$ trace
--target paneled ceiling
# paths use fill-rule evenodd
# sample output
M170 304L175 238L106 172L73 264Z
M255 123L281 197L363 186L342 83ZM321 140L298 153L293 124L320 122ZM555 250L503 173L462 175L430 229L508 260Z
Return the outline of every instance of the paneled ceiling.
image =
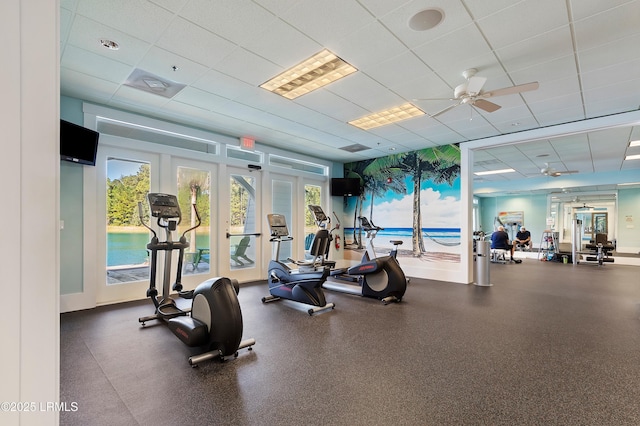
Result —
M640 100L640 0L201 0L61 0L61 94L234 136L250 136L263 144L339 162L346 162L441 145L462 142L638 110ZM628 148L630 139L640 139L638 128L626 127L479 151L475 155L475 171L507 167L517 169L515 174L483 177L481 181L526 179L538 175L545 164L557 171L575 171L575 175L637 171L640 182L640 160L623 161L626 154L640 154L640 147ZM357 68L357 73L291 101L259 87L262 83L325 48ZM463 70L476 67L478 76L486 77L485 91L537 81L539 89L490 99L502 107L491 114L466 103L435 117L429 116L453 104L454 88L464 82ZM362 131L347 122L410 101L428 114L390 125ZM136 68L186 87L173 96L160 96L124 84ZM441 23L429 30L417 31L408 26L411 17L426 9L437 9L444 17ZM361 144L367 149L353 153L340 149L353 144ZM105 48L100 40L110 40L119 44L118 51Z

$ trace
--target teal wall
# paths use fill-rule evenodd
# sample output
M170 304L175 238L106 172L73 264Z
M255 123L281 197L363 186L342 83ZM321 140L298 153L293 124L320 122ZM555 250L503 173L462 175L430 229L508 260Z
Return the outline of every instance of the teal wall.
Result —
M618 214L617 218L618 222L617 243L617 247L632 253L636 254L640 252L640 189L622 189L618 191Z
M520 211L524 212L524 225L531 233L531 238L534 246L538 247L543 232L548 229L546 225L547 205L547 199L546 195L530 195L524 196L483 197L479 198L479 203L480 221L483 231L488 234L494 232L494 220L499 212L508 211Z
M60 219L64 224L64 228L60 232L60 294L66 294L78 293L83 291L83 167L89 167L61 160L60 169ZM82 109L82 101L66 97L60 97L60 109L61 119L80 125L84 125L84 117Z
M531 233L534 246L538 248L542 234L546 228L547 198L544 194L532 196L486 197L479 198L481 229L487 233L493 232L493 222L499 211L524 211L524 223ZM617 228L617 246L621 252L637 254L640 250L640 189L620 189L618 193Z

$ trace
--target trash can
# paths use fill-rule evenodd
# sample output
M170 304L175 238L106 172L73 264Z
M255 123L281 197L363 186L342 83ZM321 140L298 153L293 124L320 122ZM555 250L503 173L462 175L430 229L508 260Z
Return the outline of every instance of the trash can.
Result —
M475 265L475 280L474 284L477 286L493 286L490 282L490 272L489 268L490 264L491 248L491 241L478 241L477 246L477 253Z
M563 264L568 264L568 255L562 255L562 258Z

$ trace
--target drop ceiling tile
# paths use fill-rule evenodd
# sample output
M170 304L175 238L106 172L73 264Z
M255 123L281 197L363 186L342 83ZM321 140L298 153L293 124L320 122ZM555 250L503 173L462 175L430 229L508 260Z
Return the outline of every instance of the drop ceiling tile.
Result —
M68 45L63 53L61 61L61 67L72 69L78 72L100 79L117 83L123 83L132 70L131 66L125 64L71 45Z
M146 111L161 107L166 104L169 100L168 98L133 88L125 85L121 85L111 99L110 105L118 106L127 105L128 107L141 108Z
M159 5L173 12L177 12L181 10L183 7L189 0L148 0L151 2Z
M209 0L192 0L179 12L182 17L222 37L235 44L242 45L253 40L272 26L277 18L262 7L249 0L217 0L213 2Z
M581 72L589 72L600 69L606 69L614 65L620 65L624 67L623 69L629 69L623 65L638 58L627 53L633 51L640 43L640 34L638 34L590 49L582 50L577 54Z
M314 41L304 34L290 25L280 20L275 20L271 27L257 37L248 41L243 45L246 49L259 56L263 57L285 69L295 65L323 50L323 46Z
M514 72L570 55L573 55L573 46L571 42L571 36L569 26L564 26L545 33L509 45L496 50L496 54L508 72ZM544 78L543 74L540 78Z
M636 1L632 1L624 5L590 17L574 23L574 28L577 49L581 51L613 42L637 34L638 26L638 19L640 16L640 2Z
M159 47L190 60L208 67L212 67L238 47L236 45L205 29L184 19L178 17L172 21L168 28L162 35L156 44ZM197 39L197 43L193 42Z
M360 3L369 11L377 17L383 16L404 5L413 1L414 0L399 0L395 1L381 0L359 0Z
M516 2L512 0L465 0L465 5L470 11L474 19L478 20L497 13L501 11L506 8L513 7Z
M380 18L383 24L393 32L399 39L399 40L412 49L434 40L471 23L471 18L459 1L433 0L427 3L415 0L404 4L398 8ZM444 18L440 24L430 30L424 31L415 31L409 27L409 20L417 13L430 8L441 9L444 13Z
M61 95L73 97L90 101L104 103L109 100L118 89L119 84L76 71L72 69L61 68L60 87Z
M236 49L216 66L216 70L257 87L277 75L284 69L271 62L255 54L244 49Z
M158 47L152 47L141 60L136 67L166 79L188 85L199 79L207 71L206 67L198 63ZM173 70L173 66L177 67L176 71Z
M326 89L337 95L349 100L363 108L372 112L376 112L402 104L404 100L388 90L383 86L371 78L361 73L355 73L346 77L331 84ZM305 96L311 96L313 93Z
M318 43L331 50L334 43L349 34L375 21L373 16L357 2L338 0L326 0L322 1L312 0L301 0L280 16L280 17ZM323 19L316 19L321 15Z
M493 56L490 47L483 38L481 33L478 29L475 24L471 23L434 40L423 44L413 49L420 59L437 73L446 75L450 73L452 68L456 69L455 75L459 76L466 68L470 68L470 59L476 57L489 55ZM479 69L479 75L485 70ZM471 66L477 68L477 65Z
M137 64L142 56L149 50L151 44L130 35L126 32L120 31L80 15L76 15L69 36L67 44L80 48L106 58L133 66ZM101 43L101 39L107 39L116 42L120 46L120 50L111 50L104 47Z
M224 109L234 101L191 87L187 87L173 97L173 99L181 103L194 106L211 111L220 111Z
M349 121L356 117L367 115L369 111L344 98L333 93L328 90L324 90L320 89L301 97L297 98L295 102L311 110L317 111L321 113L339 120L345 122Z
M225 74L223 74L215 70L209 70L201 77L194 82L191 86L214 94L229 99L236 99L245 96L249 96L257 90L256 86L247 83Z
M629 0L609 0L605 2L598 0L583 0L579 1L571 2L572 16L575 21L579 21L601 13L629 2Z
M77 14L82 15L140 39L149 42L156 41L175 15L164 8L147 1L113 0L106 1L102 0L84 0L79 2L76 10Z
M538 1L522 1L517 3L512 7L505 8L498 12L479 20L478 23L484 35L493 49L501 49L554 30L567 26L568 19L566 3L553 0L542 0Z
M375 21L338 40L332 44L336 54L362 72L368 72L371 68L375 68L378 63L386 61L390 58L400 55L408 50L396 37L377 21Z
M396 85L400 85L404 81L415 80L426 74L432 74L432 72L412 51L407 51L399 55L378 63L373 67L367 68L367 74L382 85L393 89Z
M277 16L281 15L297 4L301 0L254 0L254 2L260 5L264 8L268 10L272 13Z

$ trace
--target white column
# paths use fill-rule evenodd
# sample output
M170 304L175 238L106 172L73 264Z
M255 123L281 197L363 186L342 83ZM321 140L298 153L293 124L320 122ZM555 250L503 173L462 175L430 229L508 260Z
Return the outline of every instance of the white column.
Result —
M4 42L3 65L0 69L0 80L5 82L2 105L0 109L0 128L2 132L2 166L0 172L3 199L0 218L3 229L3 242L0 247L1 271L0 290L4 300L1 317L2 345L0 352L0 402L17 403L13 406L4 404L0 413L0 423L4 425L29 425L58 424L57 411L46 411L47 403L57 403L59 396L59 186L59 2L47 0L4 0L0 17L0 33ZM6 412L7 407L23 410Z

